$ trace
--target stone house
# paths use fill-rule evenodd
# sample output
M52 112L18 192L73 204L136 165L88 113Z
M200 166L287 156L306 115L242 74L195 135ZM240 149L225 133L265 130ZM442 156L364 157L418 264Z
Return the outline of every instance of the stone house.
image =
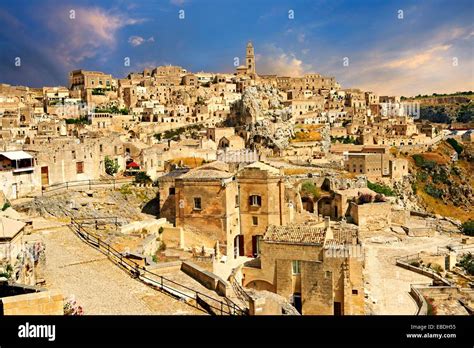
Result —
M243 277L243 286L259 290L265 290L274 292L286 298L304 315L345 315L364 314L363 267L363 259L356 232L346 226L331 227L328 218L323 225L309 225L269 226L261 242L261 253L258 258L246 263L242 269Z
M186 227L200 231L218 242L226 255L232 255L234 248L233 242L234 236L239 235L240 228L238 201L238 188L234 174L226 163L216 161L191 170L175 179L175 205L176 227Z
M240 229L241 233L239 243L239 255L254 257L259 254L259 242L269 225L285 225L289 219L289 206L285 199L285 182L284 177L278 169L261 162L255 162L246 166L238 172L236 177L238 182L240 215L241 225Z
M4 152L0 152L0 187L7 199L15 199L27 196L34 193L37 193L40 188L40 176L33 157L30 153L23 151L6 151Z
M288 223L290 214L290 205L285 198L285 183L284 178L277 169L261 162L255 162L244 167L236 173L230 164L216 161L191 170L185 169L173 171L158 179L159 183L160 216L165 218L179 227L181 226L196 230L213 238L226 248L224 252L228 257L248 256L253 257L259 254L259 242L269 224L282 225Z

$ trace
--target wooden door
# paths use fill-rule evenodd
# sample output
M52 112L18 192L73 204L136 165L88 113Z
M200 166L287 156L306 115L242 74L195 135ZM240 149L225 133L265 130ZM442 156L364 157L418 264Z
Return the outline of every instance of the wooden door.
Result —
M239 239L238 241L239 249L239 254L240 256L244 256L245 255L244 250L244 236L242 235L238 235Z
M46 165L45 167L41 167L41 182L43 186L49 185L49 173L48 168Z

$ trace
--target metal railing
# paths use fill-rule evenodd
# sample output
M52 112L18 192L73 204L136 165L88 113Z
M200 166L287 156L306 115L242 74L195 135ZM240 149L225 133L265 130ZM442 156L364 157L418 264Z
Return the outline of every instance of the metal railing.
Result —
M200 292L150 271L136 262L128 258L95 235L86 231L81 223L81 219L76 219L72 217L70 226L75 233L82 239L92 246L96 247L99 251L108 256L110 260L135 278L156 289L164 292L176 298L183 299L188 304L199 309L204 310L211 314L218 315L248 315L248 311L241 308L229 299L225 298L225 301L219 300ZM97 220L97 218L91 218L86 220Z
M250 303L251 299L250 297L245 290L238 282L235 277L235 273L237 269L236 267L235 269L233 269L229 277L229 281L234 291L234 292L242 303Z
M92 189L92 187L103 186L116 188L125 184L133 183L135 178L121 178L117 179L113 178L114 179L95 179L85 180L71 181L42 186L41 189L43 195L50 192L54 192L60 190L69 190L79 188L85 188Z

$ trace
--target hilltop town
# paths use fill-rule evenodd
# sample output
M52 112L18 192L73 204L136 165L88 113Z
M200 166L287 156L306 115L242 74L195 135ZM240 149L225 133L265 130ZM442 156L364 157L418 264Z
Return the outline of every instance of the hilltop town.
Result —
M242 50L246 57L233 73L191 72L179 66L160 66L118 77L99 71L71 70L68 85L38 88L0 84L0 219L0 297L2 314L92 314L343 315L404 314L419 315L472 314L474 277L473 164L474 134L470 123L434 123L420 116L419 98L410 99L340 86L336 78L315 73L297 77L259 74L254 46L249 42ZM454 120L467 121L464 114Z

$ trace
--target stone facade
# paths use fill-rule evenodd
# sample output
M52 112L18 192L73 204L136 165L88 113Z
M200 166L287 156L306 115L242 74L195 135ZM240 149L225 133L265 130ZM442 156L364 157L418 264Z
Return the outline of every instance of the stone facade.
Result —
M327 228L322 227L294 226L299 232L291 231L292 227L280 229L280 238L275 238L273 233L270 237L268 230L262 241L261 246L260 264L245 266L242 271L244 275L243 285L255 289L272 291L286 298L304 314L315 315L347 315L364 313L364 301L362 271L363 263L360 257L356 255L347 255L339 251L342 245L347 245L334 240ZM307 233L314 237L312 241L301 241ZM292 241L292 233L299 236Z

